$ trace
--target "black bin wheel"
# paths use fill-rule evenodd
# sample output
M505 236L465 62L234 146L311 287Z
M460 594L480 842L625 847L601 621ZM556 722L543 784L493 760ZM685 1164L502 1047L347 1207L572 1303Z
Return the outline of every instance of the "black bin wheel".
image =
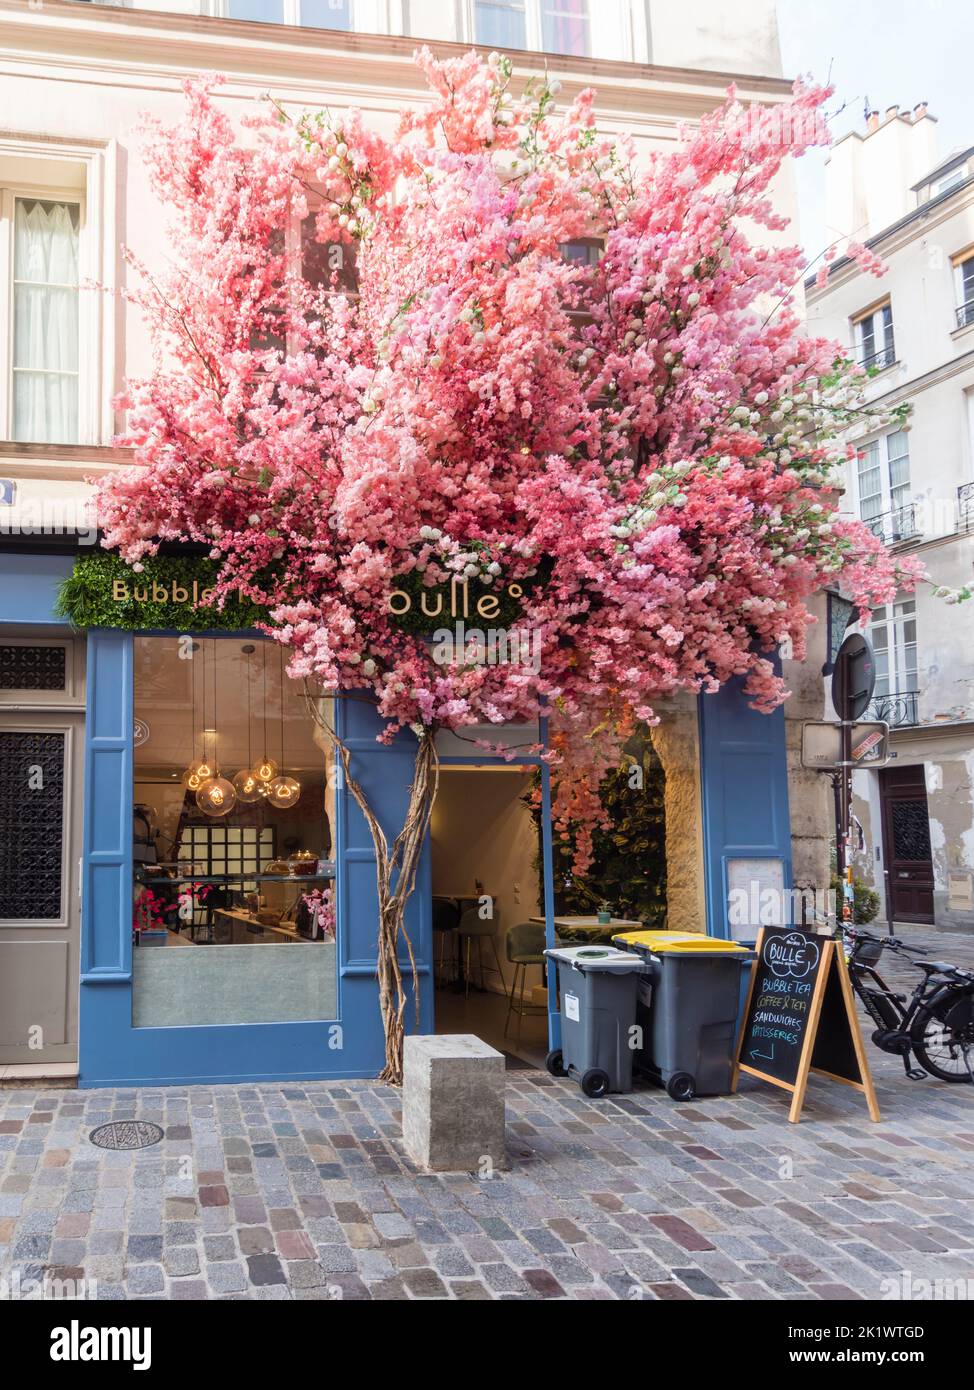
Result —
M669 1097L675 1101L690 1101L695 1095L695 1079L691 1074L684 1072L676 1072L666 1081L666 1090Z
M550 1075L557 1077L564 1077L568 1074L564 1064L562 1049L556 1049L549 1052L546 1057L545 1062L546 1068Z
M604 1070L597 1068L588 1069L581 1077L580 1082L581 1089L588 1098L599 1098L607 1094L611 1085L611 1078Z

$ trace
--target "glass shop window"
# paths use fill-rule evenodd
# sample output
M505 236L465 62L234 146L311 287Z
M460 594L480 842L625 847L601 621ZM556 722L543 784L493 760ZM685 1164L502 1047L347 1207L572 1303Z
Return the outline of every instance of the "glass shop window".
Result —
M284 652L274 643L233 638L141 637L135 638L135 704L133 886L134 1025L167 1026L332 1019L337 1016L335 876L332 847L335 806L334 760L325 726L332 720L325 701L309 705L303 685L286 677Z

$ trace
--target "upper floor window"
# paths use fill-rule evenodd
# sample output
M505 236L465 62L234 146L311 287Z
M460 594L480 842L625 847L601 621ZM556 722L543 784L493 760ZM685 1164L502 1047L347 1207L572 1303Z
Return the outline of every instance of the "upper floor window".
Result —
M974 324L974 249L969 249L954 259L954 270L957 301L956 316L958 328Z
M967 164L962 164L952 170L937 182L933 191L934 196L940 196L958 187L965 182L968 176Z
M295 217L285 231L274 233L269 249L276 256L285 252L295 268L300 267L301 274L311 287L349 296L357 296L358 284L355 242L324 243L317 239L315 214L311 212L299 223ZM262 322L250 332L250 348L261 351L274 350L283 356L291 347L281 328L279 307L264 305Z
M883 370L893 365L896 359L891 304L887 302L870 310L853 320L857 362L866 369Z
M0 267L9 337L8 367L3 384L3 432L7 438L30 442L74 443L79 441L79 310L81 205L79 200L44 197L9 189L0 192Z
M918 685L916 598L902 593L894 603L873 610L868 639L873 647L876 673L875 697L879 699L893 695L902 695L917 692Z
M910 499L910 465L907 433L900 429L863 446L858 453L858 500L860 517L878 537L890 544L909 538L916 534L914 507Z
M474 33L477 44L498 49L524 49L576 56L588 56L591 51L589 0L474 0Z
M352 27L352 0L224 0L226 17L235 19L350 31Z
M572 263L591 268L597 266L601 258L604 248L604 243L601 238L591 237L585 237L563 243L560 248L563 258Z

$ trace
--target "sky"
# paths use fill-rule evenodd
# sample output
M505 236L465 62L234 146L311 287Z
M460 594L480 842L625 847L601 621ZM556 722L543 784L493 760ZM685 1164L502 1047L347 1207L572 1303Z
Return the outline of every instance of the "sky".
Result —
M927 101L930 113L938 118L938 156L942 158L955 149L974 145L974 0L824 0L777 0L783 68L788 77L810 72L819 81L831 80L837 89L828 109L835 114L831 124L835 136L864 127L864 104L883 113L891 104L910 111L918 102ZM825 247L824 207L825 151L812 151L796 163L801 221L801 241L811 259Z

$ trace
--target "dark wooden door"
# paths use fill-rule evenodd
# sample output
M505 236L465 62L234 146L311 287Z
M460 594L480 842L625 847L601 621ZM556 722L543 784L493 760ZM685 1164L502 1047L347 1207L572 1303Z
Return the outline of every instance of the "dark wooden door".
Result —
M933 871L924 767L920 766L884 769L880 773L885 867L887 878L888 915L890 920L933 924L934 920Z

